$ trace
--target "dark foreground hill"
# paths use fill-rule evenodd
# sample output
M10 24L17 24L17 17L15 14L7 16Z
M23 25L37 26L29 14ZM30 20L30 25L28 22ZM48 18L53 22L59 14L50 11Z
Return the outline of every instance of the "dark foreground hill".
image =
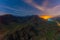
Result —
M9 14L1 16L0 17L0 37L1 35L0 40L60 40L60 27L58 26L57 26L56 22L51 21L47 21L41 18L40 18L36 15L29 16L21 17L15 16Z

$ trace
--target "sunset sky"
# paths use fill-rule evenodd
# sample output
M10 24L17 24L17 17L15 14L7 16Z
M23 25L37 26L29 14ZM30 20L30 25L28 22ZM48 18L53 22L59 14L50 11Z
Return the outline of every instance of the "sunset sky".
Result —
M60 15L60 0L0 0L0 15L7 14L11 14L20 16L33 15L50 15L55 16Z

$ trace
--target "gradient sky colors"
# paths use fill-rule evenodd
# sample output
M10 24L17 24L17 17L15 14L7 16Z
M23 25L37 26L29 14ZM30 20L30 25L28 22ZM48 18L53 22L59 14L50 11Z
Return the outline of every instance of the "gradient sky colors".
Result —
M60 15L60 0L0 0L0 15L7 14L11 14L20 16L33 15L46 15L44 14L49 15L55 16Z

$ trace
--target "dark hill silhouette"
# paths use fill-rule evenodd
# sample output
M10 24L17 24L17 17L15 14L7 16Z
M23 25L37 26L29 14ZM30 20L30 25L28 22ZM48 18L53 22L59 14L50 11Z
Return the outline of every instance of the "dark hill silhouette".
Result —
M28 22L26 21L31 21L32 19L33 23L35 21L42 22L42 21L46 22L40 18L36 15L28 16L21 17L19 16L14 16L9 14L5 14L7 15L0 16L0 23L3 24L8 24L12 22L21 23Z

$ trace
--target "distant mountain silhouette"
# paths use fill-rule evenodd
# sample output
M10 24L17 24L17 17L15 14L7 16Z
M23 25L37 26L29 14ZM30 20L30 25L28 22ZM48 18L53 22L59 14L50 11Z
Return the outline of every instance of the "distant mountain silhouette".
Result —
M52 19L60 22L60 15L58 16L57 16L53 18Z
M3 24L8 24L12 22L21 23L23 23L29 21L35 22L34 21L40 22L44 22L42 21L46 22L40 18L36 15L28 16L21 17L19 16L14 16L9 14L5 14L7 15L0 16L0 23Z

